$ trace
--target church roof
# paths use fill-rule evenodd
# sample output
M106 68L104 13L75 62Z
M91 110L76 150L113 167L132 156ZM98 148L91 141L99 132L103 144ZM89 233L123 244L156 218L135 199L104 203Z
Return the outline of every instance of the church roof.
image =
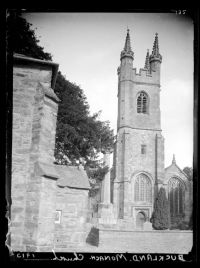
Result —
M89 189L90 187L89 181L87 176L86 173L82 167L68 166L55 165L55 167L61 178L57 182L58 185L64 187L66 186L76 188L82 188Z
M51 178L57 179L57 185L62 187L66 187L84 189L90 189L90 186L89 181L87 175L85 171L82 167L71 166L61 165L50 164L39 162L38 161L38 166L37 164L39 174L42 176L53 177Z
M188 177L186 173L176 164L175 155L173 155L173 157L172 164L169 166L165 168L165 173L171 172L175 172L178 171L188 179Z

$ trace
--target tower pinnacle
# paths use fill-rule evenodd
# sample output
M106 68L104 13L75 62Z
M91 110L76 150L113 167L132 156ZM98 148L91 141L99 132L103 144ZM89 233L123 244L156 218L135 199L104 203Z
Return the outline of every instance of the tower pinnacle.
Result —
M150 62L154 60L158 60L158 61L162 62L162 57L159 53L159 49L158 38L158 33L156 33L155 36L154 44L153 45L152 54L150 56Z
M176 164L175 155L174 153L173 155L172 164Z
M130 38L129 29L127 29L127 34L125 43L124 50L128 52L129 51L131 51L131 47Z
M127 33L126 37L125 44L123 51L121 53L121 59L126 56L131 57L132 59L134 58L134 54L131 48L131 44L130 39L129 29L127 27Z
M148 70L150 70L149 56L149 49L147 49L146 60L145 59L145 64L144 68Z

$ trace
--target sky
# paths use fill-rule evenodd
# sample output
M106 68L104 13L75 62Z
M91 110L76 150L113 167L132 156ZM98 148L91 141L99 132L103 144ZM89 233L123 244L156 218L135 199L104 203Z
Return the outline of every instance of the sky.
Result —
M91 114L102 111L100 119L104 121L110 121L110 125L116 135L117 119L117 94L118 84L117 69L120 64L120 53L123 49L127 31L127 26L130 30L131 44L134 55L133 68L137 68L137 72L144 66L147 49L149 49L151 54L156 31L158 33L160 54L162 55L161 74L161 94L160 99L162 136L163 135L165 139L165 167L169 166L172 161L173 154L175 154L177 164L181 168L187 166L192 167L193 163L193 60L193 21L186 16L173 13L56 13L25 13L24 16L28 22L32 23L32 29L35 29L36 35L40 41L39 45L43 46L45 52L51 53L53 57L53 61L59 64L59 69L69 82L74 82L82 88L89 104Z

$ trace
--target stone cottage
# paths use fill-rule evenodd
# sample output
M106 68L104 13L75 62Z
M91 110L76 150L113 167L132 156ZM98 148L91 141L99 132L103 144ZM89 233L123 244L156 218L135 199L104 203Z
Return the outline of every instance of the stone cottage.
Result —
M85 241L87 225L86 222L88 215L88 193L90 186L86 173L82 168L54 165L55 136L58 106L59 100L54 92L54 88L58 69L58 64L48 61L40 60L24 56L20 54L15 54L13 60L13 113L12 136L12 153L11 204L11 249L15 251L43 251L62 250L69 251Z

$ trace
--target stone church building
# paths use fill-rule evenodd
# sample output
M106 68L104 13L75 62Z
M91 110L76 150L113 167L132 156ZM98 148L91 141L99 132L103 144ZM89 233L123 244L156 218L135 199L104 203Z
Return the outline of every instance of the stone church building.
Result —
M85 171L82 167L56 165L54 157L55 142L57 115L59 100L54 91L55 84L58 68L58 64L15 54L13 58L13 109L12 132L12 162L10 220L9 232L11 241L10 246L13 251L69 251L74 252L79 249L83 252L87 249L86 244L87 239L93 227L98 228L100 245L109 245L117 235L119 243L119 250L132 249L133 241L141 241L141 234L134 230L151 230L150 218L153 210L156 193L161 186L165 188L170 204L170 213L174 216L181 216L188 222L192 209L192 186L186 175L177 165L174 157L170 167L164 168L164 139L162 135L160 116L160 72L162 57L159 52L158 41L158 36L156 35L151 56L147 51L145 66L138 74L133 66L134 54L131 48L130 36L128 30L124 48L121 54L121 63L118 69L118 113L117 136L113 156L113 168L106 174L101 187L101 198L96 215L92 217L91 203L89 197L90 183ZM155 246L159 238L162 243L163 234L156 233L149 241L155 240ZM110 154L105 152L104 158L105 164L109 166ZM167 232L164 236L174 238L174 234ZM185 239L191 234L184 234ZM179 247L179 241L177 237L176 242ZM180 235L180 241L184 238Z
M154 201L157 193L161 186L165 188L170 205L170 211L171 217L178 217L187 222L190 217L192 209L192 186L185 173L177 166L174 155L172 163L169 167L164 168L164 138L162 134L161 124L160 97L161 88L160 81L162 57L159 51L158 36L157 32L156 34L151 56L148 49L144 68L140 69L138 74L135 67L133 69L134 57L134 53L131 48L130 34L128 29L125 44L125 45L120 57L121 63L118 69L118 108L117 131L117 137L114 150L113 167L111 170L111 180L110 191L111 197L106 196L108 201L110 197L111 204L108 206L101 204L100 207L106 207L101 214L106 215L105 210L110 211L107 215L112 215L115 223L122 228L137 229L144 229L143 223L149 222L153 211ZM109 181L106 187L104 182L103 189L108 188ZM105 196L105 189L103 193Z

